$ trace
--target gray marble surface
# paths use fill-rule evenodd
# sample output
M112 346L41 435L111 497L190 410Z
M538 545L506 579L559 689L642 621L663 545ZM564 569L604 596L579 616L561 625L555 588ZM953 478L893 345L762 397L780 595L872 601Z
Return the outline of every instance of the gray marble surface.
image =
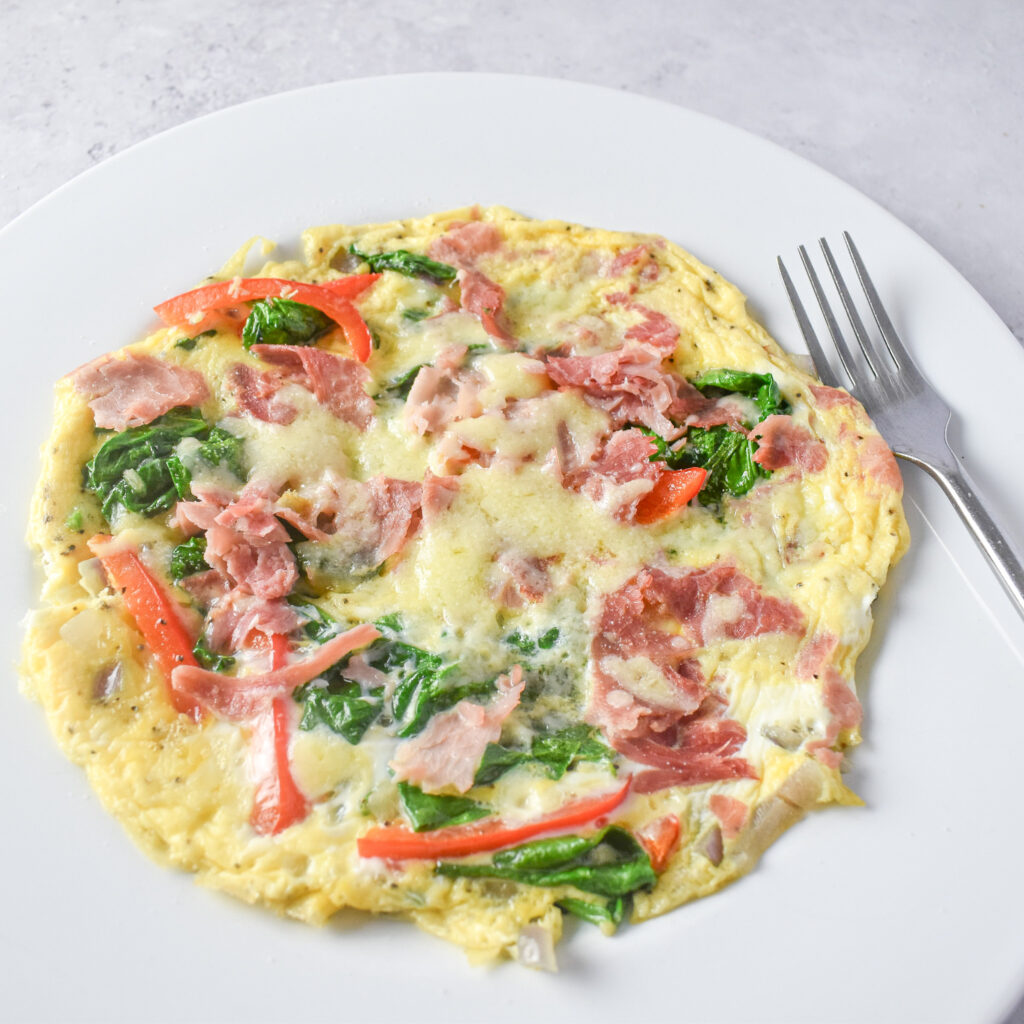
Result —
M387 5L323 0L291 3L191 0L1 0L0 16L0 224L5 224L62 183L131 144L203 114L246 100L301 86L368 75L430 70L489 71L543 75L608 85L678 103L745 128L799 153L842 178L891 211L946 256L1024 343L1024 207L1019 198L1024 161L1024 4L1019 0L762 0L758 2L666 0L391 0ZM1018 1007L1011 1019L1024 1024L1024 1009Z
M1024 5L1018 0L783 0L691 2L687 0L391 0L387 5L324 0L293 3L186 0L2 0L0 15L0 223L5 223L74 175L142 139L198 116L245 100L306 85L366 75L433 70L482 70L552 76L609 85L679 103L766 136L838 175L886 207L947 257L1024 342L1024 205L1017 200L1024 157Z

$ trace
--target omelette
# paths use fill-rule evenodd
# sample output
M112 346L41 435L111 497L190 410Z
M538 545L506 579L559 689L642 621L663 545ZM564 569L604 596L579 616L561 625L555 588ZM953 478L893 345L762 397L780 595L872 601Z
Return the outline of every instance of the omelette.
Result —
M42 704L60 747L85 770L102 802L147 853L239 898L318 924L343 907L406 917L482 961L506 957L550 969L566 915L612 932L713 892L749 871L769 844L809 809L860 802L842 781L843 754L860 741L854 663L870 637L872 601L907 544L900 474L890 451L854 398L811 377L748 314L740 291L672 242L477 207L383 225L318 227L303 234L302 255L244 274L249 244L200 286L156 305L162 329L70 372L57 383L55 417L31 511L29 539L45 573L39 609L29 615L22 665L23 689Z

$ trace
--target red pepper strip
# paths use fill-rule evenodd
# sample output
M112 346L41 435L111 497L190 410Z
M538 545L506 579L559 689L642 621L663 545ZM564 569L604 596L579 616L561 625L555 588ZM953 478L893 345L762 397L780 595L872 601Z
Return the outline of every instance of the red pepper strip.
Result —
M666 470L656 481L651 491L638 504L633 518L636 523L647 525L669 518L680 510L699 493L707 477L707 470L697 467L678 470Z
M680 833L680 822L676 815L670 814L653 821L636 832L636 837L647 852L650 859L652 868L657 874L661 874L665 869L673 852L678 844Z
M97 535L89 540L89 548L97 555L112 586L121 593L126 607L165 677L168 697L176 710L189 715L198 722L204 712L199 704L174 689L171 683L171 672L176 666L198 664L193 652L193 642L179 618L174 602L147 569L135 551L111 546L111 538L106 535Z
M280 697L273 700L255 723L251 742L253 761L262 771L256 788L250 822L255 831L262 835L275 835L306 817L309 810L309 803L296 784L290 770L289 753L290 698ZM259 634L258 646L268 645L271 653L271 671L284 667L289 647L287 637L281 634Z
M574 802L540 819L520 825L506 825L499 817L419 834L402 826L386 826L371 829L357 840L358 853L363 857L377 857L394 860L458 857L508 847L540 834L588 824L610 813L624 801L630 788L631 778L621 788L612 792Z
M360 361L367 362L372 346L372 338L368 328L351 301L377 280L380 274L353 275L316 285L277 278L247 278L207 285L177 296L154 307L155 311L167 325L193 328L201 325L190 319L210 311L234 307L240 303L273 297L286 297L318 309L341 326L354 353Z

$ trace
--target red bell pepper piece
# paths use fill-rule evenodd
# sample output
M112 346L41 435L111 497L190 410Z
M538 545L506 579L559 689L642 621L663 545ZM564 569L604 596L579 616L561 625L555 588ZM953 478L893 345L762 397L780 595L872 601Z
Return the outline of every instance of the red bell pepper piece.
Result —
M165 678L168 697L177 711L190 715L197 722L204 714L199 704L173 689L170 673L179 665L198 665L193 650L194 643L180 619L174 601L147 569L136 552L129 548L112 546L108 535L97 535L89 540L90 549L97 555L112 587L121 593L125 605Z
M632 779L628 779L622 787L611 792L573 802L535 821L510 826L498 818L490 818L464 825L417 833L403 826L384 826L371 829L356 841L360 856L397 860L457 857L509 847L540 834L563 830L592 823L609 814L626 799Z
M314 307L339 324L356 357L364 363L368 360L372 346L372 337L367 326L351 301L363 292L379 278L379 273L348 276L317 285L277 278L245 278L212 284L181 294L154 307L155 311L167 325L199 329L204 321L194 319L211 311L228 309L244 302L283 297Z
M666 519L677 513L697 495L703 486L708 473L704 468L693 467L679 470L666 470L655 482L651 491L638 503L634 517L636 523L647 525Z
M278 697L259 715L254 724L250 752L254 765L261 773L257 782L250 822L257 833L263 835L275 835L306 817L309 810L309 802L299 789L291 773L289 757L290 721L289 697ZM289 649L287 637L282 634L258 634L259 639L254 645L260 647L268 646L271 654L271 670L283 668Z

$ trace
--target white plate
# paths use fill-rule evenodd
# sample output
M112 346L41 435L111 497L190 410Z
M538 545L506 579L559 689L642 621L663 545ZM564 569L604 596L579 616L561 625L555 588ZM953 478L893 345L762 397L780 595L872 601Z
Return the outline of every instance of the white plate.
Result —
M136 1020L529 1020L992 1021L1024 990L1024 884L1021 879L1020 725L1024 720L1024 630L935 486L912 468L905 474L914 546L877 605L879 628L859 672L867 710L866 743L854 756L854 781L867 807L813 815L776 843L754 874L719 895L608 940L583 927L561 947L562 973L549 977L515 967L472 970L458 951L398 923L347 917L323 931L287 923L205 891L149 863L102 812L79 771L66 764L49 739L40 710L17 696L11 670L0 706L3 801L3 1004L10 1018ZM38 447L49 429L51 381L99 352L131 342L152 324L151 305L193 284L253 233L293 244L301 228L318 223L384 220L478 202L608 227L660 232L690 248L749 292L753 308L785 346L802 349L774 267L776 254L851 228L903 334L963 420L965 455L1004 519L1024 506L1020 401L1024 353L974 290L916 236L854 190L771 144L683 109L609 90L555 81L501 76L427 75L346 82L265 99L196 121L136 147L82 176L18 219L0 235L0 321L7 369L1 382L5 534L2 644L13 661L20 637L16 623L36 598L22 536Z

